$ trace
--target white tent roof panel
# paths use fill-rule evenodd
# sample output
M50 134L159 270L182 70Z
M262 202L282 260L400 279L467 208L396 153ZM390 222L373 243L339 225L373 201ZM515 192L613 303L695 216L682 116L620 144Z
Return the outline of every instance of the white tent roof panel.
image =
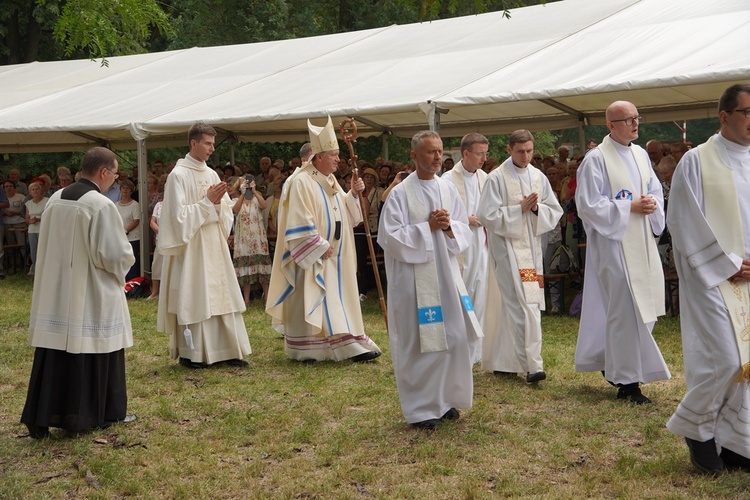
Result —
M728 84L750 80L750 54L745 48L750 25L750 3L745 0L568 0L512 10L510 20L496 13L302 39L184 50L109 59L109 68L92 61L69 61L0 67L0 151L56 150L85 148L102 140L117 148L134 148L136 139L147 138L149 147L184 143L187 126L202 119L245 141L305 140L307 118L359 116L361 134L378 134L385 130L407 136L428 126L428 113L435 105L449 112L440 116L442 134L461 135L469 131L500 133L523 127L534 130L577 126L579 113L590 123L602 123L603 111L614 99L632 100L649 121L714 116L715 100Z

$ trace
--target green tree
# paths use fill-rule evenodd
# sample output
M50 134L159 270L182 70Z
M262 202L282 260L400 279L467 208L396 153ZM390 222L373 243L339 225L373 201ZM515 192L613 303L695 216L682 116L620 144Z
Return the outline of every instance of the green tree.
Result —
M0 10L0 65L25 63L34 61L38 59L45 60L58 59L57 54L62 54L62 48L55 40L52 33L59 14L58 4L50 3L42 5L33 0L6 0Z
M157 0L7 0L0 11L0 64L15 64L43 60L55 60L86 57L95 58L146 52L156 32L167 38L173 32L169 18Z
M69 0L60 3L61 13L54 30L54 37L64 44L66 57L83 50L91 59L146 52L146 46L152 35L152 29L156 29L165 34L172 34L172 28L167 15L155 0ZM37 0L40 5L52 0Z
M511 17L511 9L521 7L546 3L548 0L394 0L395 3L400 4L408 8L412 13L416 13L417 18L408 22L419 21L419 22L460 16L473 15L489 12L504 11L507 17Z

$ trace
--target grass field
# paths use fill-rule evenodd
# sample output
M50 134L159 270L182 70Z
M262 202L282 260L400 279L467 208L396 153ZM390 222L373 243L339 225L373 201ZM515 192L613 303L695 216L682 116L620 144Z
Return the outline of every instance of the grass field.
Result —
M637 406L615 400L615 392L598 373L577 374L573 366L578 320L560 316L545 316L543 354L549 379L534 387L519 379L500 378L474 367L474 407L434 432L414 430L405 424L399 405L387 337L377 301L372 297L362 305L367 330L385 353L376 363L357 365L348 362L303 364L287 361L280 336L273 331L259 301L252 304L245 316L252 347L249 369L223 367L191 372L168 359L168 339L155 331L156 302L130 301L135 344L126 354L130 412L139 415L135 423L77 435L53 429L53 439L33 441L19 422L34 352L26 343L32 279L14 274L0 284L0 498L117 498L127 496L150 498L489 498L499 496L550 498L749 498L750 475L738 471L713 478L697 474L689 464L685 443L664 427L685 391L678 320L671 317L658 322L654 335L675 378L643 387L655 405Z

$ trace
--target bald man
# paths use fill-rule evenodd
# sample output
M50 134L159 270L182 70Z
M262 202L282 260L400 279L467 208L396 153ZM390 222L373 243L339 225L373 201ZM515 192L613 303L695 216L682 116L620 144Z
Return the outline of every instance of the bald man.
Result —
M652 167L656 168L656 167L664 156L662 150L662 142L655 140L651 140L646 143L646 150L651 161Z
M576 355L576 371L601 371L611 384L618 387L617 398L637 404L651 403L650 399L642 394L639 384L671 378L670 374L658 347L651 334L656 318L664 314L664 278L654 235L661 234L665 226L662 187L651 166L650 158L644 149L632 143L638 136L638 129L641 119L634 104L617 100L606 109L606 124L610 131L601 144L587 154L577 172L576 205L587 235L587 248L583 303Z

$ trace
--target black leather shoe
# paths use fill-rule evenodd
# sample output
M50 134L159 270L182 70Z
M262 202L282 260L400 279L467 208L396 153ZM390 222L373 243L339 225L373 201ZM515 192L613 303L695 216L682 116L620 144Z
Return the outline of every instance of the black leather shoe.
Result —
M532 374L531 373L527 373L526 378L527 383L537 383L547 378L546 374L544 371L540 371Z
M43 439L50 437L49 427L43 427L32 424L25 424L29 432L29 436L34 439Z
M240 359L232 359L228 360L222 362L228 366L239 367L244 368L249 366L249 364L247 361Z
M179 364L185 367L192 369L203 369L208 367L209 365L202 363L193 362L193 361L187 358L180 358L179 360Z
M703 473L707 474L716 475L722 473L724 469L724 465L716 450L716 444L714 439L702 442L685 437L685 440L690 452L690 460L693 466Z
M455 408L451 408L440 418L442 419L451 420L455 420L459 419L460 415L460 412Z
M649 398L642 394L641 390L638 383L631 383L633 384L622 385L618 388L617 399L622 399L639 405L646 404L651 404L652 402Z
M722 447L720 455L721 460L727 468L737 469L740 468L750 470L750 459L732 451Z
M361 363L373 360L379 357L382 353L374 351L369 351L356 356L349 358L354 362Z
M426 430L434 430L438 428L441 424L440 419L431 419L411 424L411 425L419 429Z
M128 424L133 422L137 420L137 416L134 414L127 414L122 420L112 421L104 421L106 422L97 428L100 429L106 429L114 425L121 424Z

